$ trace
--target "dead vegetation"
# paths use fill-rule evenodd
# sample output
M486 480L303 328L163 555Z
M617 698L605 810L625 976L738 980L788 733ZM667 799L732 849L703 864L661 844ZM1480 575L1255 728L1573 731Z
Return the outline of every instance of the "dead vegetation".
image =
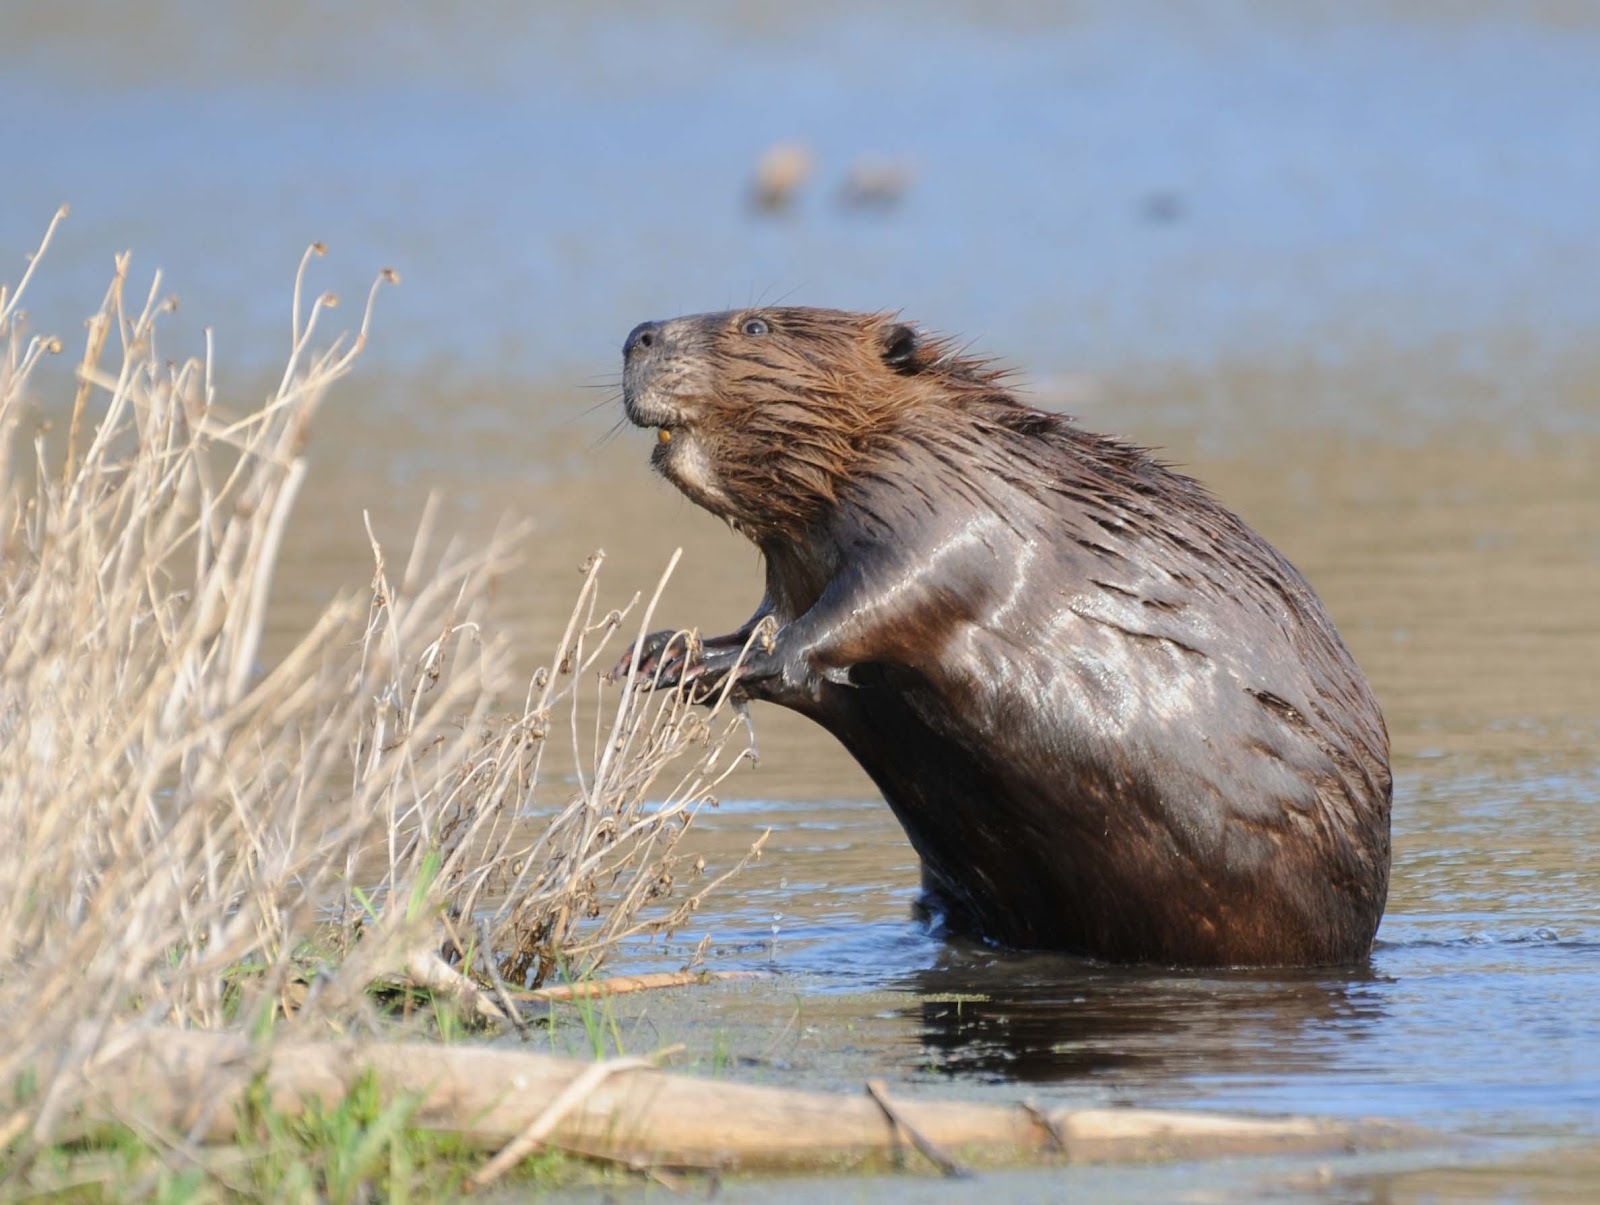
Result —
M495 581L512 570L518 531L506 527L481 549L436 539L430 510L405 558L392 561L374 538L371 584L339 595L281 658L261 664L264 631L288 518L308 472L307 434L332 386L352 369L390 271L376 280L354 335L323 340L334 297L306 292L311 247L296 277L289 357L276 392L258 405L230 409L216 388L211 351L171 364L157 343L165 302L159 277L136 294L125 255L89 328L69 412L41 425L31 390L42 358L66 351L58 338L29 332L22 304L38 255L16 289L0 289L0 833L0 1152L48 1143L105 1053L139 1027L159 1025L305 1036L375 1031L374 983L403 982L453 993L485 1016L511 1009L510 992L539 987L558 963L585 973L627 939L680 926L716 881L680 845L690 819L743 756L742 726L727 705L691 708L679 693L604 687L596 670L618 656L618 632L644 630L659 595L614 611L601 602L598 553L586 566L560 647L530 683L510 681L507 636L493 632L486 602ZM548 773L546 760L558 741L574 779Z

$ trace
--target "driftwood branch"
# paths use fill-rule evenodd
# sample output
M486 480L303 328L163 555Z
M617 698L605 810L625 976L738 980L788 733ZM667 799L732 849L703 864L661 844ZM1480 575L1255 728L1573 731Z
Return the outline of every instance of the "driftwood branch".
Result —
M538 1141L579 1155L650 1167L798 1168L889 1163L904 1131L969 1163L993 1164L1056 1158L1064 1145L1073 1161L1142 1161L1227 1155L1340 1151L1414 1144L1426 1136L1395 1124L1132 1109L1040 1110L1017 1106L906 1099L894 1102L891 1115L869 1098L698 1079L642 1066L608 1066L602 1079L584 1062L493 1046L374 1042L281 1042L264 1049L232 1035L158 1030L133 1033L111 1042L71 1093L70 1122L36 1138L60 1141L133 1116L211 1142L231 1141L244 1096L257 1076L273 1108L293 1114L315 1101L331 1107L369 1073L385 1099L412 1092L421 1099L411 1125L455 1133L471 1145L498 1150L533 1131Z
M916 1148L939 1169L942 1175L951 1178L963 1177L970 1173L922 1134L903 1116L895 1103L891 1101L883 1080L871 1079L866 1082L866 1092L880 1108L893 1127L905 1134Z
M467 1179L467 1190L477 1190L496 1180L522 1160L542 1147L561 1120L577 1107L610 1076L632 1069L656 1067L656 1060L623 1057L590 1064L556 1096L533 1122L502 1149L481 1169Z
M507 993L513 1000L536 1003L595 999L644 991L697 985L709 982L771 978L768 973L759 971L714 971L657 972L633 976L617 976L599 980L589 980L529 990L516 990Z
M504 1021L507 1015L467 977L448 965L435 950L419 949L411 952L406 959L406 974L413 986L431 990L459 1002L468 1013L483 1020Z

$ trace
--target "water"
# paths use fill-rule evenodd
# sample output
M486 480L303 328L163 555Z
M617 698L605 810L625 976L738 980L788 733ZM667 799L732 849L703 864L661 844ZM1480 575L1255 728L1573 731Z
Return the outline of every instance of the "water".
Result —
M771 4L703 6L697 18L630 4L479 6L443 18L421 5L232 5L79 6L68 21L42 0L6 6L2 128L10 160L0 246L22 249L61 200L75 203L70 267L53 278L73 320L118 248L167 267L191 314L217 325L230 358L276 352L284 317L279 288L306 242L322 237L337 251L336 284L351 295L380 264L395 262L410 283L385 303L384 366L452 365L474 373L593 374L640 318L777 296L858 308L900 307L1048 373L1276 350L1303 353L1491 334L1571 348L1600 320L1593 118L1600 109L1600 18L1591 5L1551 4L1543 19L1514 4L1297 5L1291 17L1270 3L1156 4L829 6L819 18ZM813 147L819 174L788 221L749 221L744 184L761 149L790 138ZM885 215L844 211L834 196L850 163L870 154L905 160L918 174L903 206Z
M9 280L58 202L75 207L32 297L37 323L71 336L102 293L113 253L128 246L184 298L166 346L185 355L213 325L226 389L254 393L287 346L287 282L306 242L329 240L316 283L356 298L380 264L399 267L406 283L382 298L374 344L316 432L314 470L273 611L280 641L336 586L365 580L364 508L398 542L430 488L443 491L450 525L478 537L505 511L534 518L537 536L504 608L535 664L564 620L583 556L603 544L616 592L648 585L675 545L687 550L663 614L720 631L745 618L760 591L754 553L648 475L639 433L611 438L621 337L639 319L768 299L903 310L1023 366L1031 395L1180 459L1294 559L1320 591L1383 701L1396 752L1395 865L1391 904L1370 966L1357 973L1213 974L1125 971L943 942L906 919L916 865L892 818L845 755L795 717L757 713L763 764L730 783L730 801L704 817L699 839L715 867L772 826L766 857L702 912L720 966L772 968L773 981L627 1005L630 1024L724 1045L763 1075L842 1088L881 1073L949 1093L1392 1116L1475 1137L1600 1138L1600 485L1600 6L1575 3L1142 4L702 5L475 6L454 12L352 2L330 6L77 6L11 3L0 16L1 251ZM745 190L760 151L792 138L810 144L819 173L786 216L752 214ZM868 213L836 198L850 162L870 154L910 163L916 175L901 204ZM675 965L672 951L639 951L635 966Z

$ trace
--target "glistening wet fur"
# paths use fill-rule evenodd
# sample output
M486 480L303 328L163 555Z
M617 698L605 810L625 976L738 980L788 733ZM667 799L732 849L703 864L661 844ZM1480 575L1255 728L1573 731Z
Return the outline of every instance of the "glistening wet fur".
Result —
M1370 689L1311 587L1286 559L1196 483L1131 445L1017 401L1003 371L891 315L781 307L684 317L637 326L624 345L624 407L630 421L659 431L653 465L692 499L750 537L765 555L766 594L748 624L685 657L652 636L646 658L667 657L662 682L697 676L709 691L735 674L737 694L805 713L840 740L878 785L921 858L927 900L955 927L1011 947L1057 949L1114 961L1193 965L1316 965L1358 962L1368 954L1387 896L1391 784L1386 727ZM775 632L734 667L740 650L762 622Z

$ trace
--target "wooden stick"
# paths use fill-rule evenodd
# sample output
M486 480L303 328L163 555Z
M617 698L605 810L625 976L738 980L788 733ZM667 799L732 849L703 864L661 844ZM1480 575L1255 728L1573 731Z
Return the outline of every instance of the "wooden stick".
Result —
M1052 1153L1063 1156L1071 1156L1066 1141L1053 1119L1039 1107L1031 1097L1021 1101L1020 1106L1028 1115L1046 1134L1049 1144L1048 1148Z
M621 1071L656 1066L651 1060L633 1057L623 1057L593 1063L568 1084L528 1126L490 1160L484 1167L467 1178L464 1186L470 1193L488 1185L538 1149L555 1126L577 1105L589 1096L606 1078Z
M514 1000L511 991L500 972L497 958L492 953L494 946L487 919L479 918L477 929L482 950L491 952L482 960L506 1017L511 1021L519 1036L527 1038L528 1026ZM450 936L460 945L452 927Z
M241 1104L257 1075L271 1107L292 1116L315 1102L334 1107L363 1076L371 1076L383 1101L408 1092L419 1097L412 1127L453 1132L469 1145L498 1150L536 1124L554 1101L589 1069L589 1063L495 1046L406 1042L288 1041L260 1048L237 1035L156 1029L124 1032L107 1043L100 1062L68 1092L71 1121L34 1136L43 1142L65 1141L130 1116L211 1141L232 1141ZM646 1166L811 1169L885 1163L898 1144L879 1104L868 1098L708 1080L631 1066L610 1071L557 1119L544 1140L572 1154ZM1348 1151L1416 1144L1432 1137L1417 1129L1383 1122L1344 1122L1297 1117L1269 1119L1211 1113L1117 1108L1051 1111L1046 1115L1077 1161L1141 1161L1226 1155ZM1053 1142L1041 1124L1021 1106L906 1099L893 1104L898 1124L967 1161L993 1165L1051 1158Z
M415 986L427 989L458 1000L473 1014L488 1020L504 1020L505 1016L499 1007L491 1000L467 977L448 965L435 950L423 948L411 952L407 957L405 968L406 975Z
M507 993L515 1000L527 1002L567 1002L580 999L592 999L643 991L701 984L713 981L734 981L769 977L765 971L684 971L680 972L660 972L634 976L621 976L595 981L587 981L529 990L514 991Z
M886 1085L879 1079L866 1080L866 1091L882 1110L892 1127L904 1133L921 1153L938 1167L942 1175L948 1178L962 1178L972 1174L944 1153L937 1145L923 1135L903 1117L889 1099Z

